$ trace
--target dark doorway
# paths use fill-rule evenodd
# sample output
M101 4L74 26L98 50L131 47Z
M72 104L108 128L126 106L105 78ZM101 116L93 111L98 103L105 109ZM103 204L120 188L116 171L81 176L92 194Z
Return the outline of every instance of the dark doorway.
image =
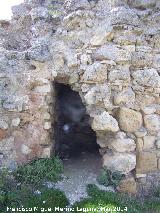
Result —
M70 86L60 83L55 83L56 99L56 117L54 133L55 137L55 150L56 154L58 154L61 159L64 159L72 157L76 157L80 156L84 152L98 152L99 148L98 144L96 142L96 134L92 129L90 125L90 116L86 113L86 109L80 97L78 92L72 90Z

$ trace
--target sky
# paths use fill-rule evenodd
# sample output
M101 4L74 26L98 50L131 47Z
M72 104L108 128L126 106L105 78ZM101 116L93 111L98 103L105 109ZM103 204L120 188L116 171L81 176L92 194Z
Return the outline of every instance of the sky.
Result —
M11 19L12 14L11 9L12 6L17 5L25 1L23 0L0 0L0 19Z

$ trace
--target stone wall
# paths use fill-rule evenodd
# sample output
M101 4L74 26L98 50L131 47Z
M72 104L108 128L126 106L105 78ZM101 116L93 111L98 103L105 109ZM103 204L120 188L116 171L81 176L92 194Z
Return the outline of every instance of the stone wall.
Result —
M120 185L120 191L136 192L136 185L146 182L150 173L160 174L160 124L160 75L160 0L150 0L112 0L108 1L102 0L71 0L65 1L41 0L25 0L25 3L13 8L13 18L11 22L1 21L0 36L0 142L0 162L2 166L16 167L17 163L23 163L38 157L49 157L54 150L54 116L55 93L53 85L54 82L69 84L73 90L78 91L92 120L92 127L97 135L97 142L100 146L104 166L112 170L118 170L127 176Z

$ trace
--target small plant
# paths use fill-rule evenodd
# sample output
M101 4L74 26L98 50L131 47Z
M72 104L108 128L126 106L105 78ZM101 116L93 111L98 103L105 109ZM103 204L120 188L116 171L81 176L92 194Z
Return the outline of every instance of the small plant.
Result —
M106 186L113 185L115 187L117 187L118 186L120 181L122 180L123 176L120 172L117 171L113 172L109 171L111 170L105 170L107 169L103 168L100 173L98 177L97 178L97 182L98 180L99 184Z
M60 179L61 174L63 171L63 165L61 161L58 157L53 157L55 158L47 159L43 159L35 160L28 164L24 166L19 166L17 170L14 173L15 178L17 181L29 184L40 184L44 181L50 181L55 182Z

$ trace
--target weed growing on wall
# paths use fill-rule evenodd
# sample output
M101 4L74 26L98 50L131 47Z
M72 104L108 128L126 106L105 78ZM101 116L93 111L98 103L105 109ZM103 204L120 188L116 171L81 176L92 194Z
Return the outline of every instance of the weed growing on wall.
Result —
M103 168L100 173L98 177L97 178L97 182L98 180L99 184L106 186L112 185L112 186L116 187L118 186L120 181L122 180L123 176L120 172L117 171L113 172L104 168Z

